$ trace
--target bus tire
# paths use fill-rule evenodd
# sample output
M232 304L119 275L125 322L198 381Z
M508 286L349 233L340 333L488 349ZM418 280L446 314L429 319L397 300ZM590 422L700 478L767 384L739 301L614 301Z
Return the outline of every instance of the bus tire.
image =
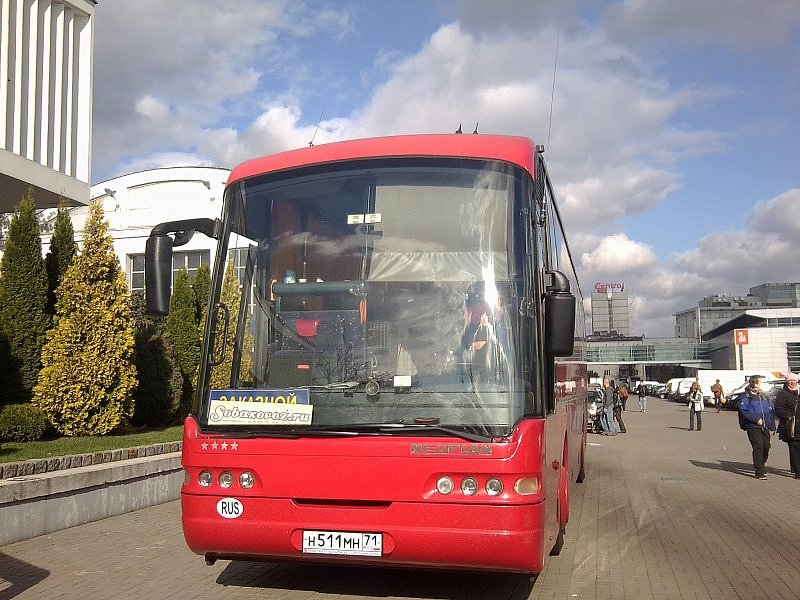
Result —
M555 543L550 552L550 556L555 556L559 555L562 549L564 544L565 532L565 527L559 525L559 532L556 539Z
M562 460L562 469L559 483L558 502L558 515L559 531L553 547L550 552L551 557L559 554L564 544L564 539L566 526L569 516L569 490L570 478L568 472L568 447L565 439L564 450Z
M584 441L582 445L581 451L581 455L580 468L578 474L576 478L576 483L583 483L585 479L585 436Z

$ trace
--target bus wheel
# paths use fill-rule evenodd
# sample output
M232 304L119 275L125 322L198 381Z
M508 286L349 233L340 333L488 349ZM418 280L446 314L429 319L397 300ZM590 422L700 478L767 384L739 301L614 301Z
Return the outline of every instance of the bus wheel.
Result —
M583 483L585 479L585 444L581 449L581 459L579 472L576 479L576 483Z
M583 483L585 479L585 473L584 462L582 459L580 469L576 479L576 483Z
M559 531L554 545L550 552L550 556L555 556L559 555L562 549L564 544L565 532L565 526L559 526Z
M557 507L558 505L558 515L559 531L553 547L550 552L551 557L559 554L564 544L565 529L569 516L569 490L568 461L567 446L565 444L560 481L559 482L559 489Z

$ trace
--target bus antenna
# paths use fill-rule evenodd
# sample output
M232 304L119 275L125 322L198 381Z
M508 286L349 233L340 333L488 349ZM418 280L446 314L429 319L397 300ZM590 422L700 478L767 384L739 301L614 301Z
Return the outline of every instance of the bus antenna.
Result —
M308 147L312 147L318 130L326 108L326 104L325 106L324 104L315 129L311 139L309 142Z
M558 57L560 34L560 25L557 31L557 36L553 72L551 94L551 98L549 114L548 132L547 139L547 147L550 148L550 140L552 124L554 97L556 81L557 61Z

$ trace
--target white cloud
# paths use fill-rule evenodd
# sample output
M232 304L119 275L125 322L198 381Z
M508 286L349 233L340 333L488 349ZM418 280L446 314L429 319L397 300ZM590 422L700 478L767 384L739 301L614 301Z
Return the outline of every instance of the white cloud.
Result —
M753 227L755 231L770 235L775 235L780 239L796 246L800 240L800 189L794 188L768 201L760 201L754 206L752 218ZM796 271L800 272L800 265L799 263Z
M750 45L780 43L800 21L795 0L775 0L768 9L746 0L732 0L735 6L708 16L710 0L632 0L610 3L603 30L592 25L580 15L605 10L586 0L529 3L503 0L489 4L465 0L446 3L458 18L440 27L416 53L402 54L389 46L348 68L380 70L385 79L347 113L330 115L304 114L304 88L317 72L299 56L301 47L321 36L339 40L353 34L353 9L330 9L287 0L242 0L235 11L224 4L138 0L134 2L98 4L96 25L94 154L98 165L114 174L161 166L195 164L230 167L250 157L338 139L400 133L453 131L460 124L469 133L477 121L481 132L521 134L547 145L546 158L584 286L610 278L624 280L631 295L632 331L656 335L671 335L674 312L693 306L704 295L720 292L746 293L746 287L767 281L798 280L796 253L800 230L800 191L794 189L756 204L739 231L716 231L699 240L696 247L661 262L640 232L621 233L628 218L658 207L685 184L680 162L722 151L756 125L739 121L737 131L692 127L681 122L684 112L713 106L732 97L736 91L713 82L676 87L658 69L660 65L642 49L647 40L721 42L740 48ZM321 96L339 94L343 85L332 73L329 81L313 80ZM555 96L551 98L556 39L559 43ZM778 116L770 128L782 127Z
M618 277L625 274L638 272L654 266L658 263L658 259L648 246L630 239L624 234L616 234L605 237L601 240L595 249L590 252L585 252L581 255L580 262L583 269L601 277Z
M792 189L769 200L757 203L745 218L741 229L716 232L703 237L695 248L672 256L629 289L636 289L646 300L640 307L632 308L632 319L639 330L662 335L670 334L674 325L671 315L678 311L693 307L703 297L719 293L746 295L750 287L763 283L800 281L800 264L797 259L797 241L800 237L800 189Z
M120 174L120 166L128 163L129 157L160 153L164 147L178 147L191 153L207 130L231 126L230 122L252 113L265 104L257 89L266 83L291 88L294 81L303 77L304 66L298 55L302 44L317 34L339 39L351 30L352 9L333 10L295 0L239 0L234 9L225 4L196 2L192 0L137 0L133 2L99 3L95 14L94 105L93 141L94 169L99 177ZM168 106L170 119L154 128L153 123L164 118Z
M742 230L716 232L703 237L697 248L675 255L669 263L680 269L693 271L718 288L724 290L725 281L748 281L755 285L772 281L800 281L800 264L797 259L798 243L800 236L800 189L792 189L770 200L757 203L746 217Z
M135 105L135 112L152 121L164 121L169 117L170 111L168 105L164 102L148 94L138 100Z
M122 167L125 173L134 173L146 170L164 167L165 166L217 166L196 154L180 152L162 152L150 155L132 159L124 163Z

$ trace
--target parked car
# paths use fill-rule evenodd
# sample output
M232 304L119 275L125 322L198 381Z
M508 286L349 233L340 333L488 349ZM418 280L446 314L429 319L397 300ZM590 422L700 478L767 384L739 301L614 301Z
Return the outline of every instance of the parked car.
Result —
M664 398L666 397L666 391L667 387L666 384L659 384L650 386L648 395L655 397Z
M673 398L676 392L678 383L684 378L680 378L672 378L666 382L666 388L664 398Z
M726 402L722 407L731 410L738 410L739 402L749 383L744 383L738 387L726 396ZM785 384L785 379L781 378L776 378L772 379L762 379L761 390L770 397L773 398L776 393Z
M680 401L685 401L688 395L692 385L697 380L693 377L687 377L679 380L673 388L673 392L670 397L675 400Z

